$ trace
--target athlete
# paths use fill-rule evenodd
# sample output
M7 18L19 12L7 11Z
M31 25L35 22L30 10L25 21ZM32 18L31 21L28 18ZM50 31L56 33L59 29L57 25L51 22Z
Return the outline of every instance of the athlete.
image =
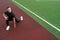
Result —
M11 7L7 7L6 10L7 11L3 13L3 16L6 21L6 30L9 30L10 29L9 22L12 21L13 21L14 25L14 29L16 27L16 23L17 23L23 20L23 19L22 15L20 18L16 18L15 14L13 13Z

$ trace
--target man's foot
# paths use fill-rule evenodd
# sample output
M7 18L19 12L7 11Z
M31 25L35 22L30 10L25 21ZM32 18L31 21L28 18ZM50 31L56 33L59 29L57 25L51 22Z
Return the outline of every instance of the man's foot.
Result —
M22 17L21 15L20 20L23 21L23 16Z
M7 26L6 28L7 32L10 28L10 26Z

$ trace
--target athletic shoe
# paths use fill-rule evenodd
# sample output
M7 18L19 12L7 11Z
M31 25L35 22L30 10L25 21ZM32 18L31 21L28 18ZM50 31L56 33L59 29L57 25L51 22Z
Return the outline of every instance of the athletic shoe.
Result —
M7 32L10 28L10 26L7 26L6 28Z
M23 16L22 17L21 15L20 20L23 21Z

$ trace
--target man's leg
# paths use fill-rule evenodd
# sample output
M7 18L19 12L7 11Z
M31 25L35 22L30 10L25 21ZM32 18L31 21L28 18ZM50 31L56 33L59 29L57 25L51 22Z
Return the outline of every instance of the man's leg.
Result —
M21 21L23 21L23 16L19 17L21 18L17 18L15 17L16 22L19 23Z
M19 18L15 18L16 22L19 23L20 21L20 19Z
M6 30L9 30L10 28L9 24L9 20L6 20Z
M10 21L6 20L6 26L9 26L9 22Z

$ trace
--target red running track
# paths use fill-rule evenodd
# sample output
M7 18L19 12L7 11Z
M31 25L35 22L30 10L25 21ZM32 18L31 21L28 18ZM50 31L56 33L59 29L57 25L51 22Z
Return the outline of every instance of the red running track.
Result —
M0 0L0 40L59 40L57 38L44 28L42 26L29 16L23 11L13 4L9 2L11 1L7 0ZM24 21L19 23L17 23L17 27L15 28L13 28L13 23L11 21L10 25L11 27L9 31L7 31L5 30L6 26L5 21L2 15L5 10L7 6L11 6L12 8L12 9L17 17L20 17L22 15L24 17Z

